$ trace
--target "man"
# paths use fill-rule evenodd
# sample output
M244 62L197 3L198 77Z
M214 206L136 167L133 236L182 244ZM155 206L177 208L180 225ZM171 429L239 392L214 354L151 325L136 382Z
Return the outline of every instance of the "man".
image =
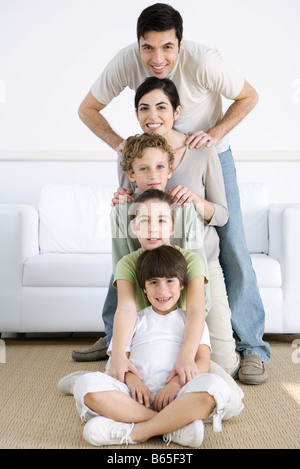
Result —
M266 381L267 375L264 364L270 360L270 347L262 338L264 331L264 311L247 247L243 228L238 189L235 173L235 166L229 145L228 134L256 105L258 98L256 91L234 70L225 62L217 51L202 45L183 40L183 23L180 14L169 5L157 3L145 9L138 18L137 27L137 43L129 46L119 52L105 68L80 106L79 115L83 122L101 139L118 152L124 139L113 130L100 112L126 87L136 90L147 76L172 79L178 90L182 107L181 117L176 121L176 129L189 134L187 143L191 148L195 147L216 145L222 167L229 213L229 222L223 227L218 229L220 240L220 260L225 278L229 302L232 313L232 326L237 338L237 348L243 358L238 378L246 384L260 384ZM78 360L85 360L106 358L106 344L102 337L91 349L73 352L73 359ZM104 319L106 309L115 307L116 303L112 299L110 287L103 314ZM224 115L222 109L222 96L233 101Z

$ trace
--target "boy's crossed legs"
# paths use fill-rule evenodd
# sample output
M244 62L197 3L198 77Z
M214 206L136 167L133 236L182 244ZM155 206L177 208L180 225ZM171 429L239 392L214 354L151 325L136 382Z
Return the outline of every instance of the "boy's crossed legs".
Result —
M164 439L186 446L199 447L203 439L203 426L202 421L213 415L214 429L220 431L222 418L231 404L231 391L228 385L221 377L208 373L199 374L179 391L176 398L159 412L140 404L130 396L130 391L125 384L103 373L97 372L84 375L77 380L74 390L74 395L77 409L83 420L88 421L84 430L84 436L87 441L95 446L118 444L122 444L123 438L127 436L126 443L143 442L154 436L164 435ZM159 380L151 383L151 378L148 382L151 391L152 401L157 391L165 384L166 376L162 374ZM117 439L112 438L112 433L120 435Z

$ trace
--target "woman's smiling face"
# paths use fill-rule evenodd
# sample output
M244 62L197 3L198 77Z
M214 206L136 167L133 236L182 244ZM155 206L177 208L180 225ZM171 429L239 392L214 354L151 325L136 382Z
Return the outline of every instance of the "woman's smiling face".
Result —
M155 89L144 95L140 100L136 112L139 123L143 131L149 133L155 133L164 136L172 129L175 120L179 117L181 109L179 105L175 111L174 110L170 101L166 94L160 89Z

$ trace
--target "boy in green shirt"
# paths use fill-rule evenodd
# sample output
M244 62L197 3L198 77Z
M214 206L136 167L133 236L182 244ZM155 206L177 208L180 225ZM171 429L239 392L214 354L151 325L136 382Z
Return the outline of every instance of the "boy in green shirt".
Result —
M158 225L163 223L165 231L170 230L170 233L166 233L162 239L164 245L171 245L170 235L174 229L174 223L173 202L170 196L165 192L160 191L156 189L149 189L137 198L134 207L135 214L130 215L132 218L130 224L131 231L136 237L140 244L140 248L124 256L117 264L115 270L113 286L117 289L117 281L121 279L127 280L134 284L137 310L144 309L150 305L149 301L143 290L139 288L136 273L136 263L142 252L156 248L162 241L158 238L152 238L142 237L143 224L147 224L146 230L155 230L154 223ZM183 248L177 245L172 245L177 249L184 255L188 268L188 281L197 276L207 276L204 260L196 253ZM184 288L180 296L178 303L179 307L186 310L186 288ZM207 284L207 279L204 283Z

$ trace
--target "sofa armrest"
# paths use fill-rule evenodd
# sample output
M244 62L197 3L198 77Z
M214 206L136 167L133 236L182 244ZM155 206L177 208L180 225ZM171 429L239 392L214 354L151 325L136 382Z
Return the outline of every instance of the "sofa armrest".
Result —
M22 297L22 287L23 265L26 258L39 254L38 237L38 212L34 207L25 205L0 205L0 332L15 331L22 331L22 317L21 313Z
M282 275L283 307L284 329L287 332L300 332L300 298L299 277L300 255L300 204L281 204L271 206L269 212L269 255L280 262Z
M297 263L300 259L300 241L299 243L300 236L300 204L276 204L270 206L269 213L269 255L277 260L282 264L288 261L297 260Z
M7 249L13 244L15 249L19 250L19 260L22 263L28 258L39 254L39 217L37 209L33 206L27 205L1 204L0 207L0 237L1 245Z

